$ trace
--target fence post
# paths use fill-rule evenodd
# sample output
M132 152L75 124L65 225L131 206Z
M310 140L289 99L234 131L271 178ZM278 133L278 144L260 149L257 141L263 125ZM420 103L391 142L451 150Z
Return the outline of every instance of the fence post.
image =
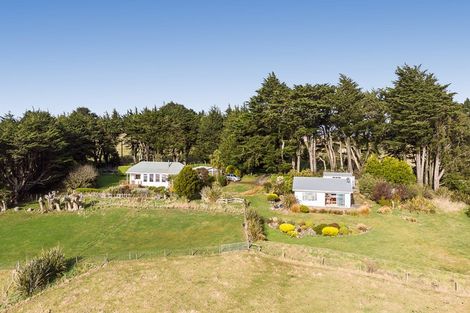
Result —
M458 289L458 285L457 281L454 281L454 289L457 293Z

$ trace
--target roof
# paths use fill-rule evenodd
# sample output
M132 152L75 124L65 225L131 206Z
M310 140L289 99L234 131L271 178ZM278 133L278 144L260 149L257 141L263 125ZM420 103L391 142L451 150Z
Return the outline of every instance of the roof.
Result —
M353 174L349 172L323 172L323 177L327 176L344 177L353 177Z
M351 183L346 180L340 179L336 179L317 177L294 177L293 182L293 191L306 191L329 192L337 192L352 193L352 187Z
M184 166L181 162L146 162L142 161L128 169L125 173L134 173L138 174L151 173L160 173L174 175L178 174Z

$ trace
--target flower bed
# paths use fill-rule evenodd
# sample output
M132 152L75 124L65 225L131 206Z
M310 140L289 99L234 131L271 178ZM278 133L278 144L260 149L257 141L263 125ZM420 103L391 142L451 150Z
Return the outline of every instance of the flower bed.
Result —
M267 225L271 228L276 229L289 236L295 238L300 238L312 236L329 236L327 237L345 236L367 232L370 228L363 224L359 224L354 227L347 226L343 223L317 224L316 225L311 221L291 222L282 220L274 216L267 221Z

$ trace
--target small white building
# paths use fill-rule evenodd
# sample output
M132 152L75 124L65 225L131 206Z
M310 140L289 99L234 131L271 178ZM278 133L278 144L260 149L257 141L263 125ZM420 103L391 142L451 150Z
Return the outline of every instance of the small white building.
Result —
M355 186L355 178L353 174L348 172L323 172L323 177L326 178L343 179L350 182L354 188Z
M347 208L351 208L353 191L351 182L344 179L340 179L320 177L294 177L293 182L293 189L295 196L299 203L311 207L326 207Z
M218 169L208 166L197 166L193 168L193 169L197 171L198 170L204 169L208 171L209 175L213 176L217 175L219 171L218 170Z
M168 179L170 175L176 175L183 169L184 165L179 162L146 162L142 161L128 169L126 172L129 184L145 186L163 187L167 188L169 187L169 183Z

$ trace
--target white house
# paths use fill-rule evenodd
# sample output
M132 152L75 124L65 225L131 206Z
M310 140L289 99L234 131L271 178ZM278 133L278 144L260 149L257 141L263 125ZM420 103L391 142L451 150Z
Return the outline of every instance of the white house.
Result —
M209 175L213 176L217 175L219 171L218 170L218 169L208 166L198 166L193 168L193 169L196 170L204 169L208 171Z
M184 166L181 162L140 162L133 166L126 171L128 183L132 184L146 186L163 187L168 188L169 184L168 177L171 175L177 175L181 171Z
M294 177L293 182L293 190L299 203L311 207L327 207L350 208L352 201L352 195L353 191L351 182L344 179L339 179L320 177Z
M355 178L353 174L348 172L323 172L323 176L324 178L328 178L343 179L350 182L354 188L355 186Z

